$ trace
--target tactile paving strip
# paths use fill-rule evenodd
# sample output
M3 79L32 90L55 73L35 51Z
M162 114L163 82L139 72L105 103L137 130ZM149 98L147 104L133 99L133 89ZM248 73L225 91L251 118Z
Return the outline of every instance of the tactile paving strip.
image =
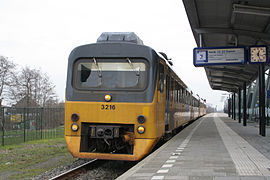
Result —
M240 174L238 175L249 176L270 176L270 171L268 170L270 167L270 160L266 158L266 157L253 147L245 140L236 133L229 127L218 117L213 118L222 139L235 165L238 173Z

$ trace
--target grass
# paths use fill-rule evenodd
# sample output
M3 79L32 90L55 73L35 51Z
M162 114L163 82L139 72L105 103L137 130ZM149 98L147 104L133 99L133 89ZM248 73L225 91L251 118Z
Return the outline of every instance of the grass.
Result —
M75 160L70 154L66 148L66 144L63 138L55 138L57 139L38 140L34 141L30 141L26 143L17 145L8 145L0 148L0 179L4 177L4 179L28 179L32 177L36 176L46 171L54 168L58 166L66 164Z
M41 139L41 135L42 135L42 139L46 139L55 138L59 137L64 136L64 126L58 126L60 127L50 129L36 130L25 129L25 141L29 141ZM14 144L23 143L24 141L24 130L8 130L10 131L5 131L5 136L4 141L5 145L10 145ZM2 144L2 136L3 132L1 131L0 131L0 147Z

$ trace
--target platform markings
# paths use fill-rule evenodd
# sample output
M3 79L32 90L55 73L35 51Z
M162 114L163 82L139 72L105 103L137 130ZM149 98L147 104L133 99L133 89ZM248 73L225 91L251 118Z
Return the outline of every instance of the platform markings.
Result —
M190 140L192 136L197 129L200 125L202 123L203 119L197 124L197 125L190 133L186 138L176 150L178 152L172 152L172 154L166 162L161 168L169 168L173 167L173 166L176 161L175 158L176 160L186 147ZM169 171L169 169L161 169L156 172L160 174L163 173L168 173ZM153 176L151 179L151 180L164 179L164 176ZM165 164L167 163L173 163L171 164Z
M164 179L164 176L154 176L150 179L153 180L160 180Z
M176 160L167 160L166 163L172 163L176 162Z
M161 167L164 168L169 168L173 166L173 164L165 164Z
M158 173L168 173L169 169L161 169L156 172Z
M270 160L266 158L266 157L253 147L245 140L236 133L219 118L220 117L215 116L214 121L217 127L219 133L223 141L225 146L231 157L236 167L236 169L239 175L248 176L270 176L270 171L269 173L268 168L270 168Z

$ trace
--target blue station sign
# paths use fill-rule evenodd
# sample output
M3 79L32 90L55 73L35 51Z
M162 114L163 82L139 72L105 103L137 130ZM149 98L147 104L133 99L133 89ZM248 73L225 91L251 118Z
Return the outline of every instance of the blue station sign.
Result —
M219 65L240 64L245 64L246 60L245 55L245 47L210 47L212 48L206 47L208 48L194 48L193 51L193 62L194 66L198 67L203 66Z
M270 99L270 90L267 90L267 99Z

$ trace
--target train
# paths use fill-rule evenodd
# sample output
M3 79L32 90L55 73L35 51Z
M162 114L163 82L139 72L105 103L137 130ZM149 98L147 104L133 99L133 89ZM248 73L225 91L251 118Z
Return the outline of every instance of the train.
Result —
M193 93L179 77L173 69L172 61L162 52L157 52L153 49L143 44L143 42L135 33L131 32L120 33L114 32L106 32L101 34L96 43L89 44L80 46L73 49L69 56L68 61L65 106L65 138L68 149L74 157L86 159L96 159L137 161L149 154L155 145L163 138L174 133L176 129L206 114L206 102Z

